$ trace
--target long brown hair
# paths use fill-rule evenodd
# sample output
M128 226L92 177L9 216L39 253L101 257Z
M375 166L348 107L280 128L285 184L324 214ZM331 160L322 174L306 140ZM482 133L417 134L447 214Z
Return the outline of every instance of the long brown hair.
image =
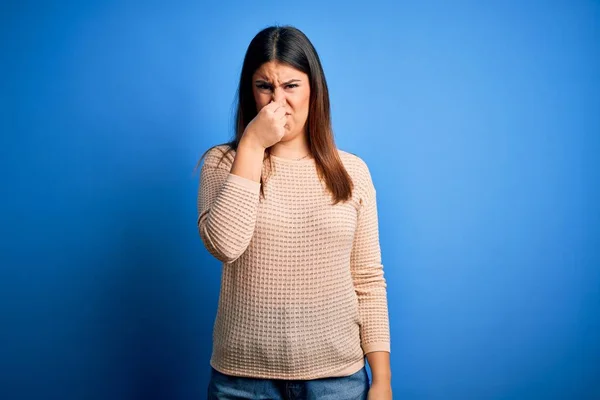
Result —
M334 200L333 204L350 199L353 187L353 183L340 158L335 144L331 122L329 92L321 63L315 48L305 34L295 27L288 25L284 26L270 26L260 31L251 41L246 51L237 92L236 120L234 125L235 137L225 144L230 147L223 155L221 160L232 150L236 151L247 125L258 114L252 88L252 76L263 63L274 61L286 64L307 74L310 82L310 94L307 124L308 141L311 154L314 158L319 177L324 181ZM261 193L264 198L264 178L261 174ZM270 147L265 152L271 166ZM217 145L208 149L201 157L198 166L208 152Z

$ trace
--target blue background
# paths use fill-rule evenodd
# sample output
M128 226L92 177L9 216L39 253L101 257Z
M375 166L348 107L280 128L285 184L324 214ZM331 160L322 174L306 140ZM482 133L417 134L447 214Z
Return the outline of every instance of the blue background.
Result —
M600 399L600 43L600 2L594 1L395 2L301 2L129 3L113 2L41 3L12 1L0 5L2 218L0 248L0 399L201 399L208 381L211 338L220 281L220 264L204 250L196 229L197 161L204 149L230 139L235 91L246 46L259 30L271 24L293 24L305 32L320 53L330 90L337 147L360 155L370 167L378 193L382 254L389 292L394 398L402 399Z

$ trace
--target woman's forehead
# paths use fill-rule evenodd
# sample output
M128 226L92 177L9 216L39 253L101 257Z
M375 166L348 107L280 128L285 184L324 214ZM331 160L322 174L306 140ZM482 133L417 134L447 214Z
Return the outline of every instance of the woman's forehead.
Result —
M301 79L306 77L306 74L286 64L273 62L272 61L262 64L257 70L254 75L254 79L262 79L268 81L273 81L281 83L289 81L293 79Z

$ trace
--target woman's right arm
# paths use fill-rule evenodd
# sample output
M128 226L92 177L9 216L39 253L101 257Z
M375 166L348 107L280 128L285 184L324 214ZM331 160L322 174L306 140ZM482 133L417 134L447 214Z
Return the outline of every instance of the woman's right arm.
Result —
M239 144L231 168L225 159L219 166L218 161L221 156L220 150L214 150L208 153L201 169L198 197L198 229L202 240L209 253L221 261L229 263L234 261L244 253L250 243L255 229L258 206L261 174L265 149L248 135L244 135Z

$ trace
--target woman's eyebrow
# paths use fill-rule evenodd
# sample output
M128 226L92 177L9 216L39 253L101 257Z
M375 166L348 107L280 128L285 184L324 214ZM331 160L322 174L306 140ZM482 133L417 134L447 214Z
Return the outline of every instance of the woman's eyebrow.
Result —
M292 79L288 81L283 83L283 85L286 85L295 82L301 82L301 80L299 79ZM263 79L259 79L254 82L256 83L266 83L270 84L272 83L268 81Z

